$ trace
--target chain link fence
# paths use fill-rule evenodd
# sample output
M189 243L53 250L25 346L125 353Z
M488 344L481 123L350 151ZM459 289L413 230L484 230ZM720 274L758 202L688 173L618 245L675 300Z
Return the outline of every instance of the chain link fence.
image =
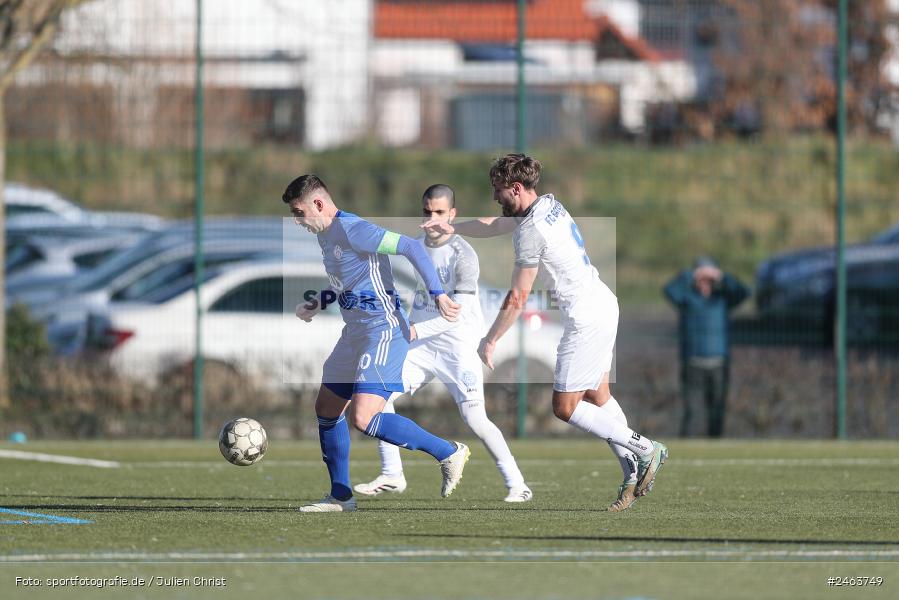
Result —
M707 255L753 292L731 315L730 391L725 436L827 437L833 434L836 55L836 0L526 0L525 9L526 142L545 168L539 191L554 193L576 218L613 217L617 220L616 290L621 306L615 393L636 426L662 437L678 435L682 412L678 314L661 293L665 283ZM492 158L515 149L517 6L515 0L206 0L203 5L205 192L210 278L247 259L287 214L280 193L298 173L315 172L327 182L339 206L364 216L418 217L422 190L436 182L452 185L462 216L497 214L487 174ZM182 0L94 0L68 12L52 48L17 78L6 99L7 181L51 190L91 211L135 211L177 221L193 217L195 193L196 3ZM24 301L32 312L9 314L33 342L35 318L50 335L50 345L12 346L9 357L13 404L5 426L49 437L190 434L192 358L179 347L164 378L148 381L117 365L114 354L137 340L142 332L111 328L102 318L142 303L145 321L181 340L193 321L170 318L161 309L188 292L193 263L167 246L174 262L159 261L131 279L104 264L125 252L119 247L73 268L81 278L106 267L112 273L96 303L67 331L57 309L74 301L56 293L34 304L12 277L71 243L64 233L17 225L7 190L7 297ZM895 156L899 137L899 33L895 0L850 3L849 30L847 218L849 435L894 437L899 427L899 174ZM282 389L210 355L206 394L206 432L236 411L253 413L300 437L314 433L313 388ZM433 385L429 394L406 403L406 410L443 434L464 428L445 390ZM533 385L529 392L527 433L551 435L562 430L552 417L547 386ZM490 414L507 433L515 430L515 389L497 384L488 390ZM152 225L150 234L191 244L192 226ZM482 256L484 283L501 288L509 283ZM240 227L255 217L260 233L230 233L227 216ZM210 339L207 346L246 344L252 329L227 340Z

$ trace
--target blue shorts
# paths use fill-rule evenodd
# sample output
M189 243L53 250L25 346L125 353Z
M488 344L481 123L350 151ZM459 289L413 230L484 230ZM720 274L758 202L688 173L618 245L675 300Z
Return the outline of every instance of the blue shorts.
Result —
M391 328L385 325L382 320L380 325L349 323L344 326L341 336L331 354L324 363L322 384L340 397L349 400L354 393L367 393L379 395L387 400L393 392L403 392L402 371L409 345L404 329L399 326Z

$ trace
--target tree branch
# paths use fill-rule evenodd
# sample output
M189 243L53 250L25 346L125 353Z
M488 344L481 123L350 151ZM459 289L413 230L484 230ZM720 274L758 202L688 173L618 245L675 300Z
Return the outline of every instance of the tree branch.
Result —
M44 16L36 21L32 29L31 39L23 47L20 51L12 56L0 75L0 95L4 94L14 80L16 73L27 67L52 39L58 29L62 13L66 10L86 1L87 0L54 0ZM4 45L10 44L12 39L15 35L15 11L22 3L4 3L0 9L12 11L4 15L6 19L3 41Z

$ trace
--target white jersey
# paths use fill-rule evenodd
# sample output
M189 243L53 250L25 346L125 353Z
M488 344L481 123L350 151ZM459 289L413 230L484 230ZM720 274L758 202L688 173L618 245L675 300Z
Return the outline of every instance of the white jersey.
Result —
M598 272L591 263L586 251L584 240L576 224L562 204L550 194L540 196L530 207L513 233L516 265L522 267L538 267L542 276L554 294L563 315L577 323L591 323L599 319L604 308L614 299L614 295L600 279Z
M424 243L424 238L419 239L434 265L444 289L462 307L458 319L454 322L448 321L441 316L433 300L426 291L426 287L417 273L419 292L415 296L410 320L415 325L417 338L423 342L439 344L441 348L450 349L460 344L470 348L476 348L483 334L484 322L478 291L479 263L477 255L469 243L457 235L452 235L447 241L435 248Z

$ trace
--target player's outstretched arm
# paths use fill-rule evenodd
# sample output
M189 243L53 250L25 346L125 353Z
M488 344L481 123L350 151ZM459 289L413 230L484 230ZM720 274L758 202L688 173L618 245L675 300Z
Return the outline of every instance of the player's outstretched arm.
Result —
M461 307L448 296L444 290L442 284L431 260L427 253L419 242L407 236L386 231L378 248L379 253L398 254L403 256L410 261L423 280L430 294L435 297L435 301L440 314L449 321L455 321L458 317Z
M519 317L525 306L538 272L538 267L528 267L516 266L512 278L512 286L506 297L502 307L493 324L487 334L480 342L478 353L483 363L490 368L494 368L492 357L495 346L498 341L515 322Z
M344 225L350 245L357 251L382 254L402 255L413 264L428 288L430 294L434 296L441 315L448 320L457 320L460 308L445 292L432 262L421 244L405 235L390 231L352 215Z
M421 225L422 229L431 229L446 234L455 233L466 237L483 238L494 237L511 233L517 225L517 221L511 217L483 217L476 219L454 224L433 219L425 222Z

